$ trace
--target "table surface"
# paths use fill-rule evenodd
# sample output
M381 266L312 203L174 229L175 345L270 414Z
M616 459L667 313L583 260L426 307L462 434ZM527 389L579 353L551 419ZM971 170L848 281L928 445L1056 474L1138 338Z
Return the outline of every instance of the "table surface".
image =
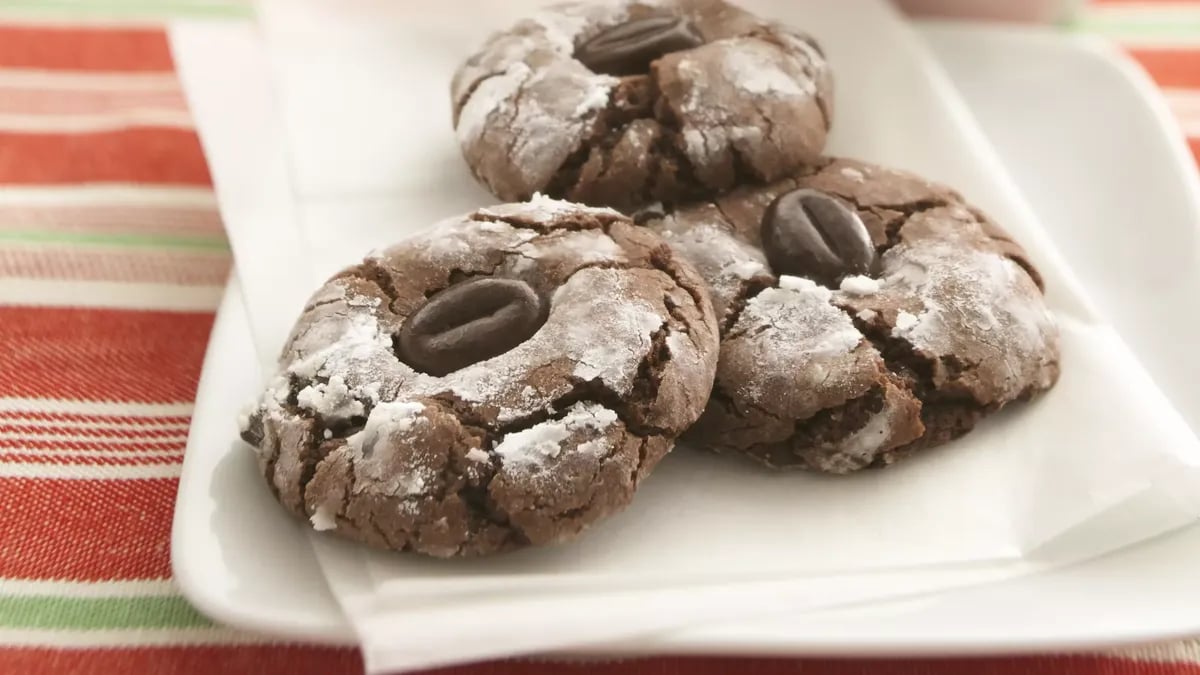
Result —
M171 581L169 541L174 495L204 350L231 263L205 160L174 71L162 22L176 16L249 18L249 0L0 0L0 534L0 673L331 674L360 672L362 666L354 650L272 643L271 639L216 626L187 605ZM533 661L500 662L453 669L454 673L594 672L618 674L724 672L735 669L766 673L1013 673L1200 674L1200 640L1102 654L993 659L860 661L807 659L651 658L571 666ZM1200 158L1200 1L1116 2L1092 1L1072 29L1110 35L1146 67L1177 114L1194 153Z

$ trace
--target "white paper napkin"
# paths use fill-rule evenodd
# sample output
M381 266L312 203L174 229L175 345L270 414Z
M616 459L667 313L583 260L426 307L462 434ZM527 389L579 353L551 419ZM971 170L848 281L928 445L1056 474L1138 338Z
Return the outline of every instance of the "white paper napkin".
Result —
M1198 444L1117 336L1096 317L951 89L891 10L874 0L832 3L751 3L805 25L823 41L838 75L839 97L833 151L910 168L954 184L1015 232L1043 268L1063 327L1064 374L1059 386L1041 401L1000 414L966 438L891 469L841 480L801 474L769 474L740 461L678 450L663 463L628 511L603 524L575 544L480 561L433 561L374 553L320 536L313 543L333 589L362 639L368 666L379 671L605 642L714 619L820 607L981 583L1093 556L1193 522L1199 512ZM263 4L269 63L253 30L209 25L174 31L176 55L211 165L264 365L270 364L305 296L331 271L446 215L488 203L462 165L449 128L446 83L456 60L486 31L534 3L424 5L362 1L272 0ZM470 650L463 649L463 630L471 630ZM586 606L590 619L570 620Z

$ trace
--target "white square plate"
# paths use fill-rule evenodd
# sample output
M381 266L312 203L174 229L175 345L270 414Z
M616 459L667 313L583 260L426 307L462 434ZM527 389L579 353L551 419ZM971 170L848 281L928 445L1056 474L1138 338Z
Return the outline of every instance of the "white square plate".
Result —
M1185 564L1167 572L1180 557L1178 546L1200 548L1200 531L1156 542L1078 568L983 589L950 593L918 601L869 606L854 611L790 617L733 626L709 626L658 636L651 641L613 646L620 650L820 653L919 652L1053 648L1149 638L1200 630L1200 617L1189 617L1185 608L1199 606L1200 588L1186 589L1190 573ZM239 451L229 428L243 396L258 385L256 361L242 303L235 283L221 310L201 382L180 492L172 556L180 585L202 611L231 624L307 639L346 641L351 636L313 561L304 530L289 521L260 487L249 454ZM937 40L947 59L958 64L973 62L955 49L993 57L974 59L978 70L957 69L956 75L971 81L1001 81L1008 68L1036 74L1050 61L1062 66L1053 84L1057 91L1077 87L1063 101L1090 100L1102 94L1109 105L1095 115L1118 109L1127 128L1129 115L1146 122L1138 130L1147 137L1129 145L1130 156L1116 157L1100 166L1081 163L1073 175L1045 175L1039 180L1061 179L1054 193L1079 195L1092 205L1104 198L1121 205L1129 202L1121 193L1092 194L1096 181L1112 179L1104 171L1116 166L1154 165L1172 167L1157 183L1137 183L1138 175L1125 178L1127 191L1156 194L1164 227L1155 230L1169 250L1195 251L1196 202L1193 170L1179 163L1178 143L1166 143L1162 116L1142 101L1146 88L1107 55L1059 40L979 33L957 46L952 36ZM1009 94L977 97L975 104L990 106L1027 102L1037 78L1008 82ZM1038 101L1041 118L1021 121L1047 129L1075 124L1068 106ZM1035 597L1055 600L1062 611L1042 622L1025 611ZM1153 271L1156 260L1130 255L1122 274L1132 284L1146 279L1130 269ZM1038 176L1042 161L1029 166L1011 165L1012 173L1022 177ZM1099 298L1108 307L1130 298L1113 293ZM1092 591L1098 579L1109 585L1102 600ZM1050 227L1056 239L1070 243L1069 232ZM1185 334L1182 323L1159 335ZM1080 220L1058 221L1067 230ZM1162 287L1149 285L1142 292L1160 292ZM1135 326L1118 320L1122 331ZM1194 422L1195 409L1185 411Z

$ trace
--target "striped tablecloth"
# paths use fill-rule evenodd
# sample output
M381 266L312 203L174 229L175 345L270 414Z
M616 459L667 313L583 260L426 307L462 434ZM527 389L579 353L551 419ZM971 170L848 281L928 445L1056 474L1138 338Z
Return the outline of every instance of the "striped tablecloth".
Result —
M172 16L245 16L246 0L0 0L0 673L325 674L354 673L362 667L354 650L281 644L214 625L191 608L171 583L168 536L176 487L203 352L231 262L203 156L171 60L161 21ZM988 660L827 661L783 659L657 658L586 666L587 672L642 673L746 672L836 674L865 673L1200 673L1200 642L1182 642L1111 654ZM1075 27L1110 35L1124 43L1162 87L1200 157L1200 2L1094 2ZM567 666L523 663L489 664L454 670L465 673L559 672Z

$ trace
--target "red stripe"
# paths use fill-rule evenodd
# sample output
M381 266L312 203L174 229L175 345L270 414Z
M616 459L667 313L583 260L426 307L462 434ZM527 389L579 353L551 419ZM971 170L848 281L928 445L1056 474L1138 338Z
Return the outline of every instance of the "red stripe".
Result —
M0 396L16 397L159 402L192 401L214 314L87 309L0 307Z
M51 440L31 438L23 439L0 439L0 449L33 450L72 450L155 451L182 450L185 445L185 441L134 441L130 442L81 440Z
M757 675L962 675L1126 675L1196 675L1200 670L1195 664L1157 664L1094 656L1058 656L1033 658L973 659L834 660L766 658L650 658L611 663L494 662L421 672L444 675L712 675L730 673L753 673ZM353 650L303 646L246 646L93 650L13 649L0 651L0 669L25 675L207 675L216 672L226 675L348 675L362 673L362 662Z
M1168 48L1128 48L1129 54L1142 65L1154 81L1161 87L1182 88L1200 88L1200 49Z
M362 673L362 663L356 650L306 646L278 646L208 647L192 647L97 650L65 650L28 648L0 649L0 672L27 675L211 675L216 672L225 675L358 675Z
M0 432L19 434L24 438L41 441L36 437L50 435L72 437L71 442L80 443L92 447L91 439L104 440L123 439L149 441L153 439L178 439L186 436L187 428L172 429L168 428L127 429L123 428L88 428L64 426L36 426L7 424L0 420ZM129 444L120 444L124 447L129 447Z
M183 454L182 450L169 456L149 457L135 455L87 457L38 455L16 452L0 451L0 463L11 465L114 467L155 466L176 465L182 462Z
M191 417L187 416L164 416L148 417L121 415L87 414L64 412L22 411L0 410L0 420L7 418L48 421L81 422L110 423L148 425L177 425L190 426Z
M27 579L57 579L87 581L169 578L169 537L177 479L71 480L0 478L0 532L4 533L0 554L0 577ZM22 672L5 669L0 667L0 672Z
M168 43L164 31L145 29L108 29L98 30L63 28L36 28L5 26L0 28L0 68L22 68L46 70L83 71L166 72L174 70Z
M31 184L52 184L111 181L208 186L211 182L198 137L193 130L157 128L133 128L106 132L61 134L37 134L0 132L0 183Z

